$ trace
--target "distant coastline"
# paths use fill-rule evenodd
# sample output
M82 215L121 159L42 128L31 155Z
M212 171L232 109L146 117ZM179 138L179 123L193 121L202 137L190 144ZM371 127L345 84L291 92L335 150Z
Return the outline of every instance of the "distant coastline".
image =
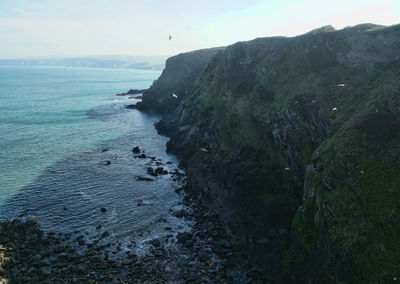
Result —
M36 66L67 67L101 68L114 69L130 69L149 70L160 71L164 69L166 60L168 56L161 55L159 56L124 56L112 55L110 56L94 56L72 57L41 58L30 58L8 59L0 59L0 66Z

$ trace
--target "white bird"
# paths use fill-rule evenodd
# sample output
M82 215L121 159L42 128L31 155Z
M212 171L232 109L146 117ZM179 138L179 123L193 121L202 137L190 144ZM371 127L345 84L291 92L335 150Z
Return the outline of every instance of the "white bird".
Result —
M337 111L337 108L335 107L331 110L333 111Z
M176 99L178 98L176 94L172 94L172 97Z
M337 87L345 87L346 85L342 83L340 84L338 84Z

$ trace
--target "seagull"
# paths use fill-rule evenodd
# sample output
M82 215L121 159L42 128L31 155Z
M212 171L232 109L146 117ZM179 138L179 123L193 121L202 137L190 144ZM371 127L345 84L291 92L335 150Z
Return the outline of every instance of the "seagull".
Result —
M331 109L333 110L331 111L337 111L337 108L335 107Z
M176 99L178 98L176 94L172 94L172 97Z
M337 87L345 87L346 85L342 83L340 84L338 84Z
M171 34L170 36L169 34L169 40L173 39L172 38Z

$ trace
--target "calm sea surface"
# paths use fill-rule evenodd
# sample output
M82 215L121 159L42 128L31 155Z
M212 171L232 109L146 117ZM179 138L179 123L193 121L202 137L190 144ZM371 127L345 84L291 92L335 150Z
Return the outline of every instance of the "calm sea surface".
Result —
M161 72L130 70L33 67L0 67L0 219L8 219L17 217L37 219L45 230L59 232L85 231L90 234L95 232L97 225L119 238L141 231L161 233L166 225L182 229L186 225L170 215L170 209L177 206L178 196L174 191L175 184L170 175L159 176L152 181L138 181L137 176L147 176L146 167L156 167L157 162L150 159L136 159L131 151L133 146L139 146L149 156L157 157L159 164L170 171L177 167L176 158L165 152L166 137L158 136L153 125L161 117L123 108L125 104L135 103L133 99L114 95L132 88L148 88ZM106 212L100 212L102 207L106 208Z

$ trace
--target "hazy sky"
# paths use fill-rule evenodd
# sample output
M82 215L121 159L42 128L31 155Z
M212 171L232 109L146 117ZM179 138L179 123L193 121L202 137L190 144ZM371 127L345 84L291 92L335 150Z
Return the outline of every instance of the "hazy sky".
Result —
M239 41L248 40L258 37L278 35L290 36L304 33L312 29L329 24L338 29L351 25L368 22L389 25L400 23L400 0L225 0L114 0L0 0L0 58L11 58L37 56L65 56L119 54L130 55L170 55L201 48L227 45ZM167 40L171 33L173 40Z

